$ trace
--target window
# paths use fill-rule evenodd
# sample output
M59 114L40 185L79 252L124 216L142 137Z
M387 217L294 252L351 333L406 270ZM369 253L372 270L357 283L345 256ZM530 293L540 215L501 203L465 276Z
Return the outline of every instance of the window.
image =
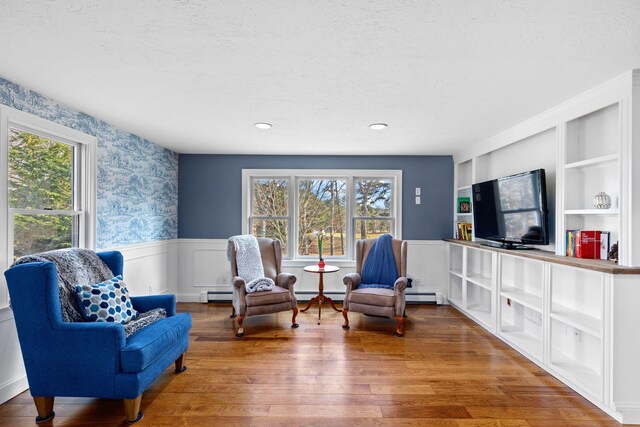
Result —
M316 233L321 231L325 233L322 256L337 259L353 259L355 239L374 238L385 233L391 233L394 237L401 238L400 213L401 201L401 171L289 170L243 170L243 202L244 232L260 237L268 237L281 240L285 259L317 258L319 254Z
M19 257L38 252L71 247L82 247L93 248L95 243L95 180L92 176L95 162L95 138L79 132L4 106L0 110L0 143L3 175L7 181L1 180L0 196L6 209L0 216L6 231L2 237L6 244L2 251L3 264L7 267Z

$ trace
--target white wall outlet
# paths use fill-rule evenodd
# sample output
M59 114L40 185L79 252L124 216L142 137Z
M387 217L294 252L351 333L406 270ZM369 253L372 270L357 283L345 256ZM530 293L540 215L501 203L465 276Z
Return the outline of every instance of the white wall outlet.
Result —
M421 194L421 189L420 187L416 187L415 190L415 194L416 196L420 196Z
M421 198L420 196L416 196L415 199L415 203L416 205L420 205L421 203Z

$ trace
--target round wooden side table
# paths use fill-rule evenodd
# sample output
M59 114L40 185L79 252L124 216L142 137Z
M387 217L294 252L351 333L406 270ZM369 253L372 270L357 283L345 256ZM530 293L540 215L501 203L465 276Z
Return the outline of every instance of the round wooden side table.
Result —
M321 313L322 305L325 301L329 303L334 310L339 312L341 311L335 305L331 298L325 296L323 292L324 290L323 275L326 273L333 273L339 271L339 267L330 265L325 265L325 267L321 269L316 265L312 265L304 267L304 271L319 274L319 292L317 296L313 297L305 308L300 311L305 312L310 308L313 303L317 302L319 307L318 316L318 325L320 325Z

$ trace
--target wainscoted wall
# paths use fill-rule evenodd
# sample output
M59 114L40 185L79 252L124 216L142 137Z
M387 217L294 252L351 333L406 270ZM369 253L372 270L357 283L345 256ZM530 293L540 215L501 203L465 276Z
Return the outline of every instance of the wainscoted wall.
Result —
M230 283L230 265L226 258L227 239L179 239L178 258L178 300L184 302L200 302L206 299L209 292L209 300L230 300L232 291ZM444 241L432 240L417 241L412 239L408 244L408 276L413 279L413 287L407 290L407 301L434 301L434 294L441 294L446 302L448 264L448 246ZM308 299L316 294L318 289L318 275L304 272L303 268L308 262L283 261L283 269L296 275L298 279L295 287L296 293L300 299ZM340 300L344 297L344 287L342 280L343 275L355 271L355 262L335 262L340 268L339 272L325 275L324 280L325 292L331 297Z
M242 169L394 169L403 171L402 217L403 239L430 240L451 237L452 229L451 208L453 204L453 161L451 156L259 156L237 155L202 155L180 154L179 199L179 218L178 233L180 238L211 239L225 239L242 231ZM421 187L422 205L414 205L415 187Z
M97 178L97 247L102 248L135 244L177 238L177 227L178 155L151 142L118 129L96 118L70 109L25 88L0 78L0 103L94 136L98 139L97 158L98 169Z

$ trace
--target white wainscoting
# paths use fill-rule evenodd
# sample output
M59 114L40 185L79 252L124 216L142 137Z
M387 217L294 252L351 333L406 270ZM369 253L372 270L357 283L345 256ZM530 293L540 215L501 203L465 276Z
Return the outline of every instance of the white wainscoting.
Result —
M132 295L143 295L167 293L178 294L178 254L179 240L166 240L143 244L99 250L116 250L122 252L124 259L124 270L123 275L128 288Z
M226 301L231 300L230 265L226 258L227 239L179 239L178 254L178 300L182 302L205 302L209 300ZM447 245L445 241L408 241L408 259L407 268L409 277L413 279L413 287L407 290L407 300L411 302L435 302L437 293L442 301L446 301L446 285L448 260ZM295 274L298 279L295 287L298 298L302 300L308 299L318 292L318 274L303 272L303 266L312 262L284 261L283 263L283 270ZM347 273L355 271L355 262L339 262L340 272L324 275L325 294L340 301L344 295L344 286L341 279Z
M28 388L28 383L22 358L14 319L12 310L7 307L0 309L0 342L3 342L0 346L0 405Z

